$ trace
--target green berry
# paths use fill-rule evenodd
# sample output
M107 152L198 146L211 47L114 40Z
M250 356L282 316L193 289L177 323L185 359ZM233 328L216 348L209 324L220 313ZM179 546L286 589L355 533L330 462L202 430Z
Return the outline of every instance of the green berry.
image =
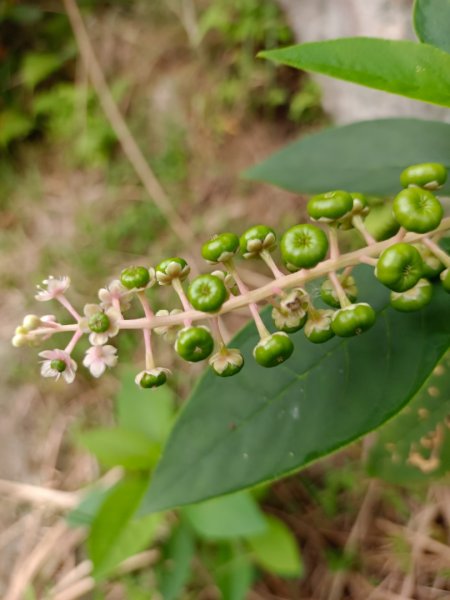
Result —
M308 314L308 319L304 328L304 333L308 340L314 343L323 343L335 336L334 332L331 326L331 322L334 314L334 311L327 309L311 309Z
M179 257L172 257L161 262L156 268L155 272L157 281L161 285L170 285L174 279L178 279L182 282L187 277L190 271L190 268L185 260Z
M406 230L419 233L425 233L434 230L440 224L443 214L443 209L438 199L430 192L426 190L418 188L408 188L399 193L395 199L393 205L393 209L394 215L397 220Z
M198 362L208 357L214 349L214 342L209 329L204 326L189 326L191 327L186 327L179 331L175 343L175 350L182 358L190 362Z
M349 337L361 334L374 325L376 317L376 314L372 307L366 303L360 303L356 304L352 304L336 311L333 317L331 325L335 334L341 337Z
M287 360L292 354L294 349L294 345L286 333L282 332L277 332L267 337L262 339L255 347L253 351L253 355L257 363L262 366L269 368L277 366Z
M391 201L372 207L370 212L364 222L365 227L375 240L380 241L388 239L397 233L400 227L393 214L392 205Z
M423 275L423 261L417 249L410 245L405 243L397 243L384 250L378 259L375 271L375 275L379 281L392 290L399 292L403 292L413 287Z
M408 290L400 293L392 291L390 297L390 304L395 309L402 312L410 312L418 310L424 307L431 301L433 292L433 286L426 278L421 278L415 286Z
M343 217L353 209L353 199L351 195L344 191L338 190L336 191L332 191L322 194L316 195L310 198L307 205L307 212L312 219L324 222L332 222Z
M276 235L273 229L264 225L258 225L249 229L242 234L240 238L240 251L244 258L253 258L259 256L262 251L265 250L272 253L276 246Z
M225 284L220 278L210 274L206 274L196 277L189 286L187 294L190 302L195 309L205 312L215 312L219 310L227 298L228 294Z
M65 371L67 367L66 362L62 360L58 359L53 359L50 364L51 368L55 370L59 373L61 373Z
M315 266L325 258L328 250L328 239L324 232L317 226L308 224L299 224L291 228L284 233L281 239L280 246L281 254L286 267L291 271L295 271L302 268L311 268Z
M349 195L351 195L353 202L352 215L364 215L368 214L369 210L369 206L368 201L366 196L357 192L353 192Z
M450 293L450 268L446 268L440 275L443 287L446 292Z
M447 177L447 170L444 165L437 163L424 163L422 164L418 164L407 167L400 175L400 181L403 187L414 187L412 186L434 190L445 184Z
M124 269L121 274L120 280L123 286L129 290L133 289L137 289L144 288L150 283L150 275L149 271L146 267L140 266L131 266Z
M218 235L217 235L203 245L201 251L202 257L210 263L226 262L232 258L239 248L239 237L233 233L223 233Z
M228 377L238 374L244 365L244 359L240 351L236 349L229 349L224 346L219 351L210 358L209 363L215 374L221 377Z
M328 305L334 308L340 308L341 306L340 302L333 285L329 279L326 279L322 284L320 290L321 299ZM344 278L341 274L338 278L345 292L347 297L352 303L356 301L358 292L354 278L350 275Z
M441 273L444 268L444 266L436 256L431 251L425 244L419 242L412 245L418 250L421 255L423 262L424 266L423 271L423 276L428 279L432 279L436 277Z
M169 372L169 370L164 368L155 368L150 370L144 371L140 373L136 376L135 381L137 385L144 389L149 389L156 388L161 386L167 382L167 375Z
M103 333L108 330L110 325L110 321L107 315L103 312L98 312L90 317L88 321L88 326L91 331L97 333Z

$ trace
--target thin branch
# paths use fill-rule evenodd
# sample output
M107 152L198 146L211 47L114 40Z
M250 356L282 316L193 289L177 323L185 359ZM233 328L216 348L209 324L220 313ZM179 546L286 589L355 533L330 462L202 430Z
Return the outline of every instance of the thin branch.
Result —
M101 105L114 131L125 154L152 200L166 219L169 226L178 238L188 246L194 242L194 237L191 229L181 218L175 210L168 196L146 160L124 119L112 95L92 45L76 0L62 0L64 5L77 42L81 58L91 82L98 96Z

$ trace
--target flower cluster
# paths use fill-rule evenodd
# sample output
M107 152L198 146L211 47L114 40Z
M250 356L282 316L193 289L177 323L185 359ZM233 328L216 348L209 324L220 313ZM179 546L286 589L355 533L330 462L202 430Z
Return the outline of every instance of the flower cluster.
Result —
M85 305L81 315L66 296L71 282L68 277L46 279L34 297L41 302L58 301L75 321L69 324L59 323L53 315L27 315L14 333L13 346L38 345L60 332L72 332L72 338L64 349L43 350L39 355L42 359L41 374L71 383L76 377L77 365L72 356L75 346L84 335L88 335L90 345L82 362L95 378L117 364L117 350L110 342L123 330L142 330L145 351L145 368L136 374L135 383L143 389L154 388L164 384L170 375L169 369L155 363L152 345L152 334L161 336L172 345L179 356L189 362L197 362L209 358L210 367L217 376L228 377L237 374L244 367L244 358L238 349L227 347L221 332L221 317L235 309L247 306L255 323L260 338L253 352L254 359L263 367L272 368L289 359L294 348L290 335L302 329L312 343L323 343L334 336L347 337L359 335L373 326L377 316L368 302L357 302L358 290L351 272L361 262L373 265L376 278L391 290L391 304L396 310L409 312L420 309L430 302L434 290L430 279L439 278L445 290L450 293L450 257L438 244L439 237L450 228L450 218L444 219L442 206L434 191L445 183L448 171L441 164L429 163L408 167L400 176L404 188L394 199L393 210L397 230L387 239L375 240L367 229L364 220L369 211L367 199L361 194L339 190L313 196L308 202L307 211L313 223L297 224L286 231L278 242L275 230L263 225L254 226L239 236L229 232L216 235L202 246L202 256L208 263L222 267L193 279L185 290L185 284L190 272L189 266L182 257L167 258L155 267L131 266L123 270L120 277L98 292L99 303ZM244 259L263 259L274 280L258 289L249 290L240 276L234 260L239 253ZM146 291L154 285L173 286L182 307L153 313ZM365 245L358 250L344 255L339 254L338 231L353 227L360 232ZM319 291L321 299L329 308L318 308L303 286L307 281L326 276ZM257 304L266 301L272 304L272 318L277 331L270 333L260 316ZM140 303L144 316L128 320L124 315L134 299ZM272 254L278 244L284 267L291 273L287 275L276 263Z

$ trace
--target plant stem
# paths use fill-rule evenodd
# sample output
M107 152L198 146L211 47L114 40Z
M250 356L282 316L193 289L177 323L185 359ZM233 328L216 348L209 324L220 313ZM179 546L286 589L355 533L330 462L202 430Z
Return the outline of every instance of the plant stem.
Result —
M261 257L263 261L264 261L271 271L276 279L283 277L284 273L279 269L274 260L271 254L266 250L262 250L260 254Z
M227 314L235 310L253 304L255 308L257 302L268 301L273 295L274 285L273 281L249 292L234 270L232 270L241 293L239 296L232 297L223 304L219 312L214 315L195 310L190 307L181 313L167 316L154 316L150 318L124 319L118 322L120 329L129 330L173 326L183 324L188 318L190 322L215 318L219 315ZM280 277L276 283L277 287L282 290L297 287L303 287L306 283L342 269L346 272L351 268L365 262L373 263L382 252L396 241L397 235L391 238L340 256L336 260L329 259L322 262L312 269L306 269ZM412 243L424 240L428 234L420 234L412 232L405 234L405 242ZM434 235L450 230L450 217L446 217L432 234ZM58 325L58 331L77 331L78 324ZM36 333L50 333L48 328L39 328ZM256 309L257 318L262 319ZM444 259L448 262L448 254ZM230 269L229 262L226 267ZM52 329L52 333L57 331Z
M83 336L83 332L81 329L77 329L71 339L68 345L66 346L65 351L66 352L70 355L75 347L80 338Z
M265 326L259 313L256 302L249 302L248 307L251 313L260 337L262 339L266 338L271 335ZM245 295L251 295L247 287L240 277L234 264L233 260L230 260L224 263L227 268L235 280L240 292L241 298Z
M428 248L442 263L446 268L450 268L450 256L435 243L435 242L425 236L422 241Z
M191 306L182 286L181 282L179 278L172 279L172 285L180 300L182 305L185 312L192 310L192 306ZM192 322L190 319L186 318L184 321L184 326L187 327L191 326Z
M145 350L145 366L146 370L151 370L155 368L155 364L153 354L151 340L151 329L145 328L143 330L143 334ZM140 291L137 295L144 311L145 317L150 320L154 315L149 305L148 300L144 291Z
M331 271L328 276L332 284L340 303L341 307L343 308L351 304L339 280L335 271ZM335 229L331 227L328 227L328 235L330 243L330 260L338 260L340 256L340 252L338 242L337 233Z
M67 298L61 294L61 295L56 296L56 300L75 318L75 320L79 322L81 318L80 314L75 309Z
M352 220L352 223L356 229L360 232L364 239L367 245L371 245L376 243L376 241L366 228L364 223L360 215L355 215Z

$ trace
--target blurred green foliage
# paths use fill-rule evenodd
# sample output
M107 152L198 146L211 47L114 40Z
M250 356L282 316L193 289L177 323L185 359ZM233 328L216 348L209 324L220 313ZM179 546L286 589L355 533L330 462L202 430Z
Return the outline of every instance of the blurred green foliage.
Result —
M212 99L213 103L235 110L239 107L262 112L267 115L276 114L280 111L292 121L308 121L320 116L320 88L314 83L304 78L301 84L298 76L289 69L280 69L256 58L257 51L287 45L294 42L293 32L288 25L284 15L275 1L243 0L214 0L201 14L199 22L199 33L202 47L210 64L214 66L218 79Z

